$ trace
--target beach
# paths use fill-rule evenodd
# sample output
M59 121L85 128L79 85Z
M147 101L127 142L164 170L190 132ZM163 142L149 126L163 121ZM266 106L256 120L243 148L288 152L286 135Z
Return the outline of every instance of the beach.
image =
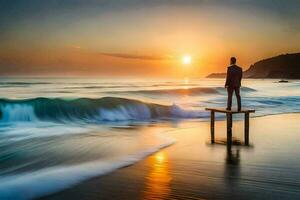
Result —
M295 80L280 85L277 80L245 79L241 91L243 108L256 109L251 115L250 124L250 147L235 146L228 152L225 144L210 145L210 116L205 107L225 108L226 102L226 90L222 86L225 80L219 79L168 80L157 80L149 81L121 79L117 81L113 79L59 78L3 78L0 82L0 109L1 113L0 124L0 199L26 200L39 198L106 199L172 198L176 199L197 198L211 199L232 197L253 199L261 196L270 198L285 197L299 197L299 136L299 114L291 114L300 112L299 95L300 82ZM216 121L215 134L216 140L222 142L226 136L226 124L224 114L217 113L215 117ZM233 134L234 139L244 141L243 114L234 115Z
M63 191L41 199L163 199L288 199L300 199L300 162L299 147L300 114L282 114L254 118L250 118L250 146L233 146L229 153L225 145L210 144L209 122L188 122L172 128L164 134L175 139L175 143L130 166L119 169L111 173L88 180ZM233 125L233 136L243 141L243 121L235 121ZM225 122L221 120L216 122L216 138L221 139L225 137Z
M35 0L2 0L0 6L0 200L33 200L37 199L58 200L68 199L75 200L106 200L215 199L300 199L300 26L300 0L287 1L273 0L254 1L248 0L66 0L39 1Z

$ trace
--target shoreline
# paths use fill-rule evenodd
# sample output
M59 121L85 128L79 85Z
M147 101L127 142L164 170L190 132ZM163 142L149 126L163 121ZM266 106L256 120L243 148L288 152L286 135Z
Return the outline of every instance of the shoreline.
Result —
M300 126L297 122L300 118L300 113L285 114L287 113L260 117L253 117L250 121L250 143L254 147L233 146L231 153L226 151L226 146L217 144L213 145L207 143L210 137L209 128L209 122L183 122L179 128L164 133L178 141L173 145L166 147L138 162L105 175L92 178L63 191L40 198L41 199L166 199L170 198L179 199L197 199L201 198L208 199L241 198L245 199L264 198L287 198L296 199L300 197L300 181L297 181L300 176L300 166L297 143L297 138L287 139L286 135L296 136ZM216 138L225 138L225 120L216 122L217 133ZM234 124L233 137L242 138L243 122L237 120ZM278 141L283 145L273 147ZM289 149L289 144L294 149ZM287 155L291 156L288 160Z

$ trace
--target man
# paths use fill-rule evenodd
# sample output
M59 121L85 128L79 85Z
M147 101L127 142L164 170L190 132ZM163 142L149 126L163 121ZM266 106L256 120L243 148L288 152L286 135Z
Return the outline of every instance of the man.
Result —
M226 79L225 88L227 88L228 95L227 106L227 110L231 110L232 104L232 97L234 91L237 99L238 109L239 112L241 109L241 102L240 91L242 75L242 68L236 65L236 59L235 57L231 57L230 61L230 65L227 70L227 75Z

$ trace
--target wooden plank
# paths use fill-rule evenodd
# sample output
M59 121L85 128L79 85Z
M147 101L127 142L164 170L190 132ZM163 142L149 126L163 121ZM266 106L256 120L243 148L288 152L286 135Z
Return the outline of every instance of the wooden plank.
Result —
M245 113L244 126L244 133L245 141L245 145L249 145L249 113Z
M211 143L214 143L215 141L214 133L216 132L214 131L215 125L215 112L213 111L211 111L211 117L210 115L211 119L210 117L211 121L210 123L211 135Z
M231 113L227 113L226 115L227 119L227 147L228 149L231 148L232 142L232 115Z
M218 112L223 113L229 113L233 114L242 113L254 113L255 111L256 110L250 109L242 109L241 111L235 110L230 110L230 111L223 108L205 108L205 110L210 111Z

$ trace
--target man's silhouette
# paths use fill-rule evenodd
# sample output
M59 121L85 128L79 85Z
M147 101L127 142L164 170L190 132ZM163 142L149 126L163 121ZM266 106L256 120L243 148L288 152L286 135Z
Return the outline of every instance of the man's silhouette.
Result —
M230 65L227 70L227 74L225 86L227 89L228 95L227 106L227 110L231 110L232 104L232 97L234 91L237 99L238 109L239 112L241 109L241 102L240 91L242 75L242 68L236 65L236 59L235 57L231 57L230 61Z

